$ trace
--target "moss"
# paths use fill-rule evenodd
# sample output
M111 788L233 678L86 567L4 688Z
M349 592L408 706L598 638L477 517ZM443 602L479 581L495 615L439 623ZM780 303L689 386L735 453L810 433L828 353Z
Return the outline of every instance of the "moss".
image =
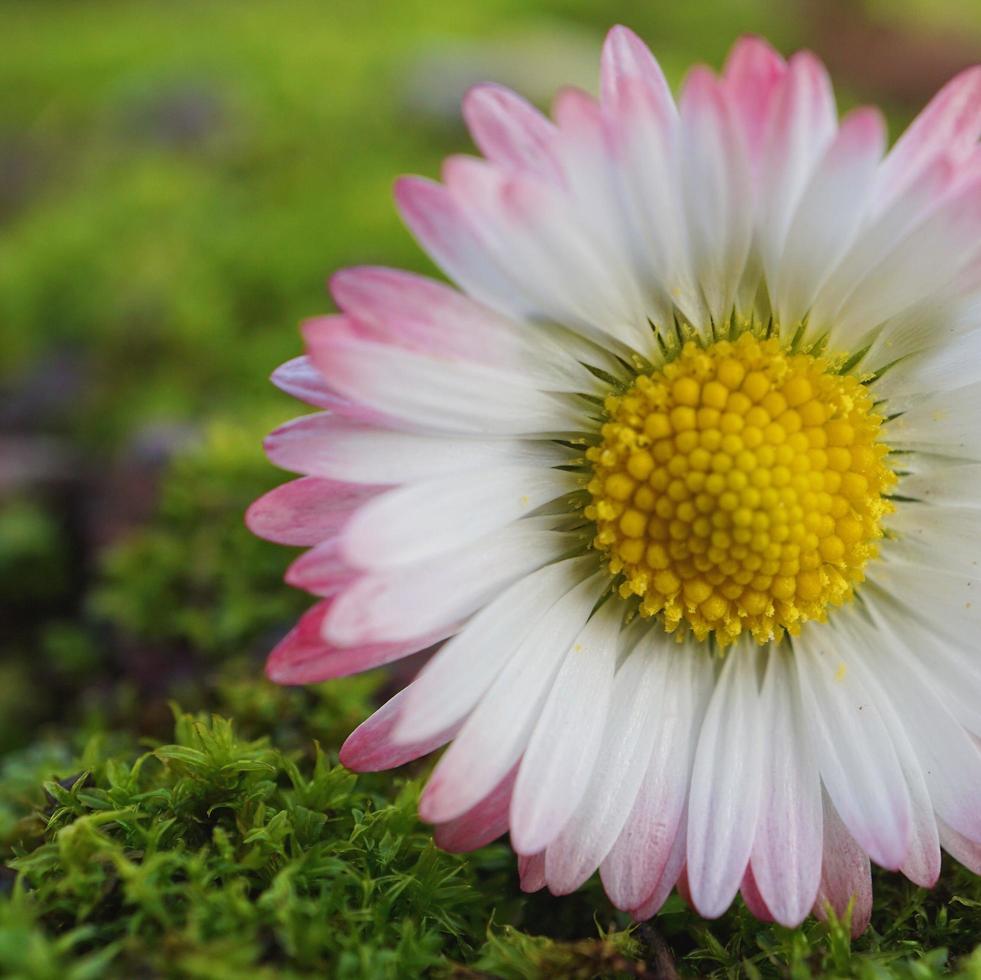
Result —
M6 862L19 876L0 906L0 975L24 978L152 975L190 977L642 977L679 975L773 977L929 978L943 976L974 945L981 889L976 879L949 868L939 892L930 895L889 878L879 882L874 928L853 947L844 924L809 922L796 931L758 924L741 906L716 923L705 924L674 897L653 922L634 927L602 899L595 881L566 900L520 895L510 856L501 844L464 856L440 852L414 814L422 779L383 775L358 777L332 762L332 754L288 730L278 740L242 738L225 717L176 712L173 741L140 747L131 741L95 739L75 754L62 745L37 758L25 753L4 775L0 819ZM981 977L981 949L959 962L956 976ZM34 781L45 766L61 778Z
M0 944L0 972L8 976L25 969L32 976L75 949L97 952L103 975L258 976L416 976L480 957L486 940L487 955L542 959L542 943L506 931L485 940L488 894L505 895L513 891L494 847L475 860L440 852L414 817L419 788L418 780L361 779L331 762L319 746L285 752L263 739L241 740L225 718L177 714L174 741L142 752L107 753L91 744L79 759L86 767L67 779L47 781L44 820L25 823L9 864L21 875L3 913L37 952L26 969L22 943Z

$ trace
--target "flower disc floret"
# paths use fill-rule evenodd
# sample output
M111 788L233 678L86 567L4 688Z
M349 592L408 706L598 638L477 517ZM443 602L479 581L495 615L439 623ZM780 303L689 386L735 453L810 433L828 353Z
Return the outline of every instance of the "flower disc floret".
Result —
M586 516L596 523L595 547L606 553L622 597L639 596L642 616L662 615L666 630L691 632L700 640L712 634L724 646L747 630L761 643L797 631L805 620L825 618L827 608L849 600L868 560L876 554L882 516L893 508L885 495L896 479L886 463L887 447L877 440L881 423L868 390L856 376L838 372L828 358L783 350L778 341L745 333L734 342L722 341L703 347L689 341L677 358L650 375L639 376L628 391L608 396L601 443L587 451L593 470Z

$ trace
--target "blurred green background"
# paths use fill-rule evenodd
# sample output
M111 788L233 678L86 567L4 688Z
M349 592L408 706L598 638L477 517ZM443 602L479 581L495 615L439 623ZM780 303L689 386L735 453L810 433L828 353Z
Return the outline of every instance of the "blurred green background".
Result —
M319 737L331 748L388 680L338 682L330 692L276 692L260 678L263 655L305 603L279 582L289 555L249 537L240 520L247 502L282 479L262 458L259 440L271 426L303 411L267 384L269 371L300 351L297 322L329 308L323 281L338 266L367 262L431 269L397 219L391 200L391 181L403 171L435 175L444 154L471 149L457 109L468 85L488 78L508 83L544 106L564 83L594 89L601 38L612 22L626 23L647 38L674 84L696 60L719 67L731 42L743 32L762 32L785 52L810 46L832 69L842 106L870 100L885 106L894 135L945 79L981 56L981 5L975 0L695 0L683 3L582 0L198 0L26 0L0 3L0 756L21 783L0 782L0 799L18 800L26 757L54 772L90 736L111 731L134 737L170 737L168 699L233 715L252 732L286 740Z

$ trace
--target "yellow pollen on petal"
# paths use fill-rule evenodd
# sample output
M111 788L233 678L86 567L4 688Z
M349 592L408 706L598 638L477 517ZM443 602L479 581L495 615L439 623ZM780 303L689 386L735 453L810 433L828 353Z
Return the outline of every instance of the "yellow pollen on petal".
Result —
M722 341L703 347L690 341L675 359L653 374L639 377L628 391L608 397L601 443L586 452L594 472L586 515L596 523L595 547L606 554L611 572L620 577L619 594L639 597L641 615L661 615L666 629L729 644L746 631L761 643L799 632L802 622L825 618L827 607L850 601L882 534L881 519L893 508L886 496L897 479L886 463L888 448L878 440L882 419L875 413L870 393L857 377L837 372L827 358L784 350L776 339L761 339L747 332L735 341Z

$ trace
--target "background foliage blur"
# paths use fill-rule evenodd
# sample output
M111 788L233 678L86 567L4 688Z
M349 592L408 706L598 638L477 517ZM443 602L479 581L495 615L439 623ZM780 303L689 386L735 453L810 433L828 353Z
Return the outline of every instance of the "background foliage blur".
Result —
M330 308L322 286L331 269L358 262L429 268L391 207L390 183L402 171L436 175L443 155L471 149L457 110L467 86L490 78L513 86L544 106L564 83L594 89L601 38L610 23L625 22L649 40L674 84L696 60L719 67L730 43L742 32L763 32L783 51L810 46L830 64L843 105L872 100L887 108L894 134L950 74L981 57L981 5L975 0L691 0L681 3L580 0L200 0L0 0L0 844L25 849L24 814L37 803L40 779L74 773L89 739L171 738L169 699L234 716L244 732L291 751L319 737L332 752L386 679L340 681L328 691L281 692L261 680L261 657L304 605L279 579L290 556L247 535L240 518L248 501L282 479L261 456L261 436L300 410L266 383L271 368L299 352L298 321ZM720 960L737 955L690 933L675 952ZM874 948L888 958L917 953L916 941L895 937ZM569 938L593 935L588 903L568 914L587 927ZM949 916L925 944L948 945Z

